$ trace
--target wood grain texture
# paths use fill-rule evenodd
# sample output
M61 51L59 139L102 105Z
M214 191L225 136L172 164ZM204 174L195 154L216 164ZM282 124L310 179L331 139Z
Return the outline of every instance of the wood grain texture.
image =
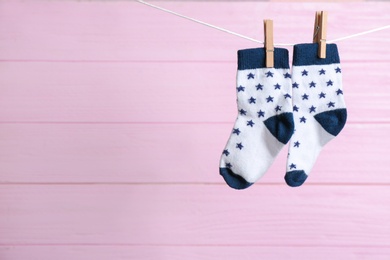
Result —
M0 136L8 138L0 138L1 183L158 183L224 183L218 172L218 164L221 152L230 134L233 124L52 124L3 124L0 128ZM309 178L309 183L330 185L335 183L390 184L390 175L387 168L390 124L366 125L357 125L351 124L346 126L342 133L325 147ZM261 183L284 183L287 147L285 147L265 176L261 179Z
M137 3L126 1L80 1L3 1L0 5L0 34L4 38L0 43L0 60L96 60L105 61L120 60L175 61L179 60L202 61L217 61L235 60L231 56L232 50L259 46L259 44L229 35ZM333 39L390 24L389 3L385 2L366 3L306 3L296 4L257 2L174 2L156 1L158 5L212 24L217 25L256 39L263 40L262 21L266 17L274 19L275 42L292 43L312 42L313 15L316 10L329 10L328 27L328 39ZM362 59L390 61L390 52L377 50L386 50L390 40L386 31L382 31L353 40L340 42L344 60L362 61Z
M171 246L167 245L161 246L128 246L124 245L120 246L104 245L77 245L61 246L55 245L47 246L0 246L0 257L3 259L12 259L51 260L54 255L63 257L65 259L99 260L118 259L169 260L195 259L200 260L213 260L218 259L235 260L239 259L246 260L253 260L254 256L264 258L262 259L277 260L283 259L290 260L296 259L307 260L316 259L320 260L337 259L364 259L387 260L390 253L390 248L376 247L312 247L296 246L292 247L284 246L215 246Z
M390 259L390 177L388 166L390 116L388 63L390 59L388 30L337 43L342 63L344 89L349 115L348 124L340 135L325 147L306 184L298 189L287 187L283 180L287 150L283 150L266 175L250 189L239 192L228 188L218 173L219 157L229 135L237 113L235 99L236 50L261 46L130 1L0 1L0 260L61 260L80 259L84 260L267 259ZM317 10L329 10L328 40L390 24L389 2L309 3L155 1L159 6L262 40L262 22L266 17L274 20L275 42L299 43L312 41L313 13Z
M228 63L173 63L169 62L127 63L11 63L0 63L0 67L4 74L0 79L0 122L12 122L16 121L29 122L134 122L206 122L221 123L234 122L237 114L236 105L236 62ZM390 122L390 114L388 84L390 80L390 75L387 71L389 63L342 63L345 96L348 107L348 123L383 122ZM237 52L233 51L230 56L235 57ZM18 75L23 70L23 76Z
M372 247L390 247L390 192L387 186L305 186L297 190L287 186L259 186L239 192L225 186L213 185L131 185L36 185L30 186L8 185L1 187L0 192L2 218L0 220L0 245L29 244L81 244L164 245L182 245L267 246L285 246Z

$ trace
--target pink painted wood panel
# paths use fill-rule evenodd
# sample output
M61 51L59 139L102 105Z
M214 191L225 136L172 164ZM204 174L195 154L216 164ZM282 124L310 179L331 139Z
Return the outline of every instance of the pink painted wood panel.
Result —
M0 63L0 67L4 73L0 80L0 121L47 122L219 122L234 122L237 114L236 107L236 62L222 63L173 63L148 62L144 63L32 63ZM390 81L387 62L353 63L347 62L342 64L345 95L348 107L349 123L376 122L390 122L390 114L388 85ZM233 50L230 56L235 57L237 52ZM18 75L23 71L23 76Z
M349 120L345 130L324 149L305 186L295 189L285 186L283 179L287 149L284 149L264 178L250 189L239 192L228 188L218 174L219 157L232 128L236 115L235 92L236 50L260 45L164 13L131 1L0 1L0 260L81 259L85 260L160 259L389 259L390 253L390 176L387 165L388 158L390 116L388 63L390 59L388 30L339 43ZM274 18L276 42L298 43L311 41L314 10L329 10L328 40L390 24L389 2L329 3L209 2L154 1L159 5L254 38L262 39L262 19Z
M3 185L0 190L0 211L3 215L0 219L0 245L31 244L56 245L61 244L76 245L136 245L205 246L209 245L224 246L276 246L298 247L303 246L326 247L390 247L390 189L386 186L371 185L317 186L305 186L299 189L293 189L285 185L269 186L259 186L239 192L222 185L24 185Z
M188 183L207 184L224 183L218 172L220 154L227 141L233 124L49 124L2 124L0 128L0 136L8 138L0 138L0 155L1 183L135 183ZM363 125L349 124L340 135L327 145L318 160L308 180L308 185L350 184L390 184L390 175L388 169L388 155L390 124ZM284 149L264 177L260 180L260 185L273 183L284 184L284 179L287 149Z
M35 259L44 260L52 260L54 256L60 256L64 259L98 260L119 259L168 260L181 260L186 259L209 260L221 259L232 260L253 260L254 258L273 259L277 260L284 259L315 259L319 260L340 259L364 259L387 260L390 253L390 249L381 247L337 247L331 248L327 247L283 246L181 246L174 245L154 246L137 246L117 245L119 246L107 245L102 246L94 245L75 245L63 246L59 245L47 246L36 246L0 246L0 257L3 259L31 259L32 255Z
M0 34L2 38L0 45L0 59L5 60L113 60L163 60L218 61L235 60L231 56L232 51L243 48L260 46L259 44L229 35L162 12L137 3L126 1L81 1L2 1L0 8ZM266 16L274 19L275 41L290 43L312 42L313 13L317 10L326 10L330 12L329 21L328 39L333 39L390 24L389 3L385 2L365 3L326 3L322 2L294 4L258 2L202 2L156 1L158 5L218 26L258 39L263 40L262 21ZM390 60L390 52L376 50L386 50L390 43L388 32L383 31L354 40L340 42L340 47L343 51L343 59L356 61L369 60Z

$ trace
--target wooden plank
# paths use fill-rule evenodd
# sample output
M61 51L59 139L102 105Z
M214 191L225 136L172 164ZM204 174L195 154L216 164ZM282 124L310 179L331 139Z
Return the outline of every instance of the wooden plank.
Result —
M0 45L0 60L153 60L163 60L232 61L231 52L243 48L260 46L260 44L230 35L131 1L112 2L106 1L83 1L1 1L0 10L0 34L2 38ZM329 10L328 39L333 39L390 24L389 4L385 2L368 3L364 2L354 3L352 9L350 3L305 3L305 6L285 3L243 2L174 2L155 2L155 4L206 22L258 39L262 40L262 32L261 23L264 18L271 17L275 22L275 42L299 43L312 41L312 24L314 10ZM382 31L353 40L344 41L339 43L343 51L343 60L390 60L390 52L376 50L386 50L390 43L387 31Z
M285 186L258 186L239 192L220 185L1 185L0 190L0 233L0 244L4 246L16 244L24 245L35 244L53 245L62 244L162 245L181 246L187 245L198 246L214 245L223 246L272 246L361 247L390 247L390 190L388 185L380 186L306 186L296 189Z
M236 117L236 63L230 63L103 63L47 63L0 63L0 122L18 121L29 122L218 122L233 122ZM388 84L390 80L387 63L347 63L342 64L344 89L349 112L348 122L389 122L390 107L388 101L389 97Z
M236 114L235 99L235 68L236 50L259 45L163 13L130 1L4 1L0 2L0 259L60 259L221 259L314 259L348 259L352 258L387 259L390 253L390 200L387 149L389 145L388 65L390 53L385 51L390 42L385 31L338 44L342 59L345 90L349 111L349 123L343 133L325 148L306 185L295 190L284 184L286 148L264 178L250 189L240 192L228 188L218 174L219 156L228 137ZM299 6L295 4L243 3L156 2L157 4L255 38L261 38L261 21L266 14L275 20L275 42L310 42L312 12L320 8L329 11L329 40L390 23L387 3L354 3L353 8L347 3L310 3Z
M0 128L0 179L2 183L198 183L211 183L225 185L223 180L219 175L218 168L220 156L232 129L233 124L64 124L3 124ZM306 184L332 184L336 183L389 184L390 180L388 169L388 153L390 124L366 125L356 125L350 124L332 141L323 150ZM284 149L259 184L272 183L284 184L284 179L287 149Z
M273 247L269 246L166 246L128 246L124 245L120 246L109 245L91 246L82 245L42 246L24 246L0 246L0 255L1 259L14 260L27 259L52 260L54 256L60 256L64 259L105 260L141 259L144 260L180 260L184 259L213 260L222 258L228 260L245 259L249 260L262 258L263 259L316 259L320 260L337 259L366 259L387 260L390 253L390 249L385 247L313 247L297 246L293 247L277 246Z

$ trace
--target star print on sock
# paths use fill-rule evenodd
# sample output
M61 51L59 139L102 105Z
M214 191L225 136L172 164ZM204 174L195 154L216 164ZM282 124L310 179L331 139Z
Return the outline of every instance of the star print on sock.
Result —
M285 182L292 187L297 187L303 184L310 174L322 148L342 130L346 122L347 113L344 100L341 67L336 44L327 44L327 55L326 59L318 59L318 44L298 44L294 46L293 63L291 75L291 87L292 104L294 120L294 132L289 143L289 156L285 165L286 169ZM298 113L294 109L294 104L300 108ZM299 88L294 88L294 83L299 84ZM280 99L275 99L275 105L278 104Z
M273 97L270 96L266 98L267 102L267 103L272 102L273 102Z
M256 103L256 99L252 97L248 100L249 102L249 104L255 104Z
M238 135L242 132L238 129L240 128L234 128L233 130L233 134L236 134Z
M299 107L295 105L293 107L293 111L295 112L299 112Z
M295 82L292 84L293 89L294 88L298 88L299 86L299 84Z
M294 130L294 117L292 111L292 103L295 96L292 92L292 80L293 74L289 65L287 49L275 48L275 66L267 69L262 59L252 53L264 55L262 51L240 50L238 57L238 68L236 76L236 83L231 90L236 96L237 109L236 114L236 121L230 129L230 135L225 148L220 150L219 172L229 186L236 189L245 189L254 183L265 174L279 152L290 140ZM300 88L306 87L306 83L297 82L301 85ZM306 106L313 104L310 99ZM311 95L317 95L319 91L312 94L307 92ZM303 140L302 138L295 138L295 140ZM302 69L298 70L299 75ZM241 55L241 51L246 55ZM309 74L313 74L311 69ZM227 167L228 163L232 164Z
M259 119L260 117L264 117L265 116L265 112L261 110L257 112L258 114Z
M241 86L240 86L238 87L237 88L237 92L243 91L244 93L245 87Z
M257 85L256 86L256 90L263 90L263 88L264 86L260 84L259 84Z
M253 127L253 126L255 123L251 120L249 121L247 121L247 126Z

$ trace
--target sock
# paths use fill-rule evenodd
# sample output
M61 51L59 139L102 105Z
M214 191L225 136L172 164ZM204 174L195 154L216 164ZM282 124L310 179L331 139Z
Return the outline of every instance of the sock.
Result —
M288 50L280 48L274 48L274 68L265 68L265 48L238 50L238 64L236 92L237 96L238 115L231 134L220 160L220 173L229 186L236 189L245 189L258 180L267 170L284 145L289 141L294 129L292 110L291 78L288 59Z
M343 94L340 61L336 44L327 44L326 55L326 59L321 59L317 57L318 44L299 44L294 46L292 77L293 107L294 120L295 124L295 131L291 139L287 164L287 172L285 176L285 180L288 185L292 187L300 186L304 183L313 167L324 145L338 135L346 123L347 113Z

